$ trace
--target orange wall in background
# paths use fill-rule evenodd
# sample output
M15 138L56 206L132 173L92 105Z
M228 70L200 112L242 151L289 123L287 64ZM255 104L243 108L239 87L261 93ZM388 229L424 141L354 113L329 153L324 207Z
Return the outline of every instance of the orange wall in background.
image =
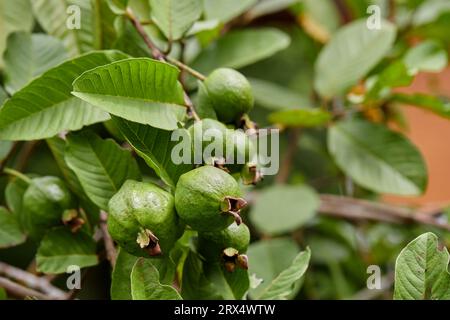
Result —
M405 133L421 151L426 161L429 173L429 184L426 192L423 196L412 198L387 196L383 197L386 202L411 205L416 206L422 206L431 210L450 203L450 119L444 119L435 115L428 111L413 107L405 106L403 110L405 111L405 116L409 123L409 129ZM450 68L439 74L421 74L417 76L412 86L399 90L406 93L423 93L438 94L450 97Z

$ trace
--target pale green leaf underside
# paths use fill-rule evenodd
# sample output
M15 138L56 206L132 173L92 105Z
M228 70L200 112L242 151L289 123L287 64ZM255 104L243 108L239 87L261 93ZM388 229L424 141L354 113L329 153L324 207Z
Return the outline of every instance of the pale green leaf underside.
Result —
M414 72L422 71L427 72L439 72L443 70L447 65L448 61L447 53L445 49L440 45L432 40L428 40L410 49L406 54L404 58L404 61L407 67Z
M125 54L115 51L103 51L90 53L62 64L46 72L13 95L11 99L7 100L0 110L0 139L7 140L36 140L51 137L65 130L77 130L86 125L110 119L108 114L71 95L73 81L86 70L118 60L126 58Z
M111 292L111 300L132 300L131 291L131 273L134 266L138 258L134 256L129 254L125 251L123 249L119 248L115 266L112 273Z
M23 32L18 32L10 35L8 39L8 46L4 56L5 62L5 88L11 95L22 88L34 78L40 75L51 68L63 62L67 57L66 51L62 43L54 37L42 34L30 34Z
M258 196L258 200L252 208L250 214L250 218L252 222L258 230L266 234L274 235L292 231L300 227L313 218L319 205L319 200L314 190L306 186L273 186L262 191Z
M168 285L164 285L160 283L158 271L151 261L140 258L134 266L131 275L131 291L133 300L182 300L182 299L178 292L172 287Z
M178 123L183 121L186 113L181 85L177 80L179 72L176 68L168 64L147 58L135 58L117 62L88 71L75 80L73 94L97 107L117 116L136 122L167 130L172 130L178 128Z
M257 0L203 0L206 19L211 20L218 20L225 23L238 16L242 14L249 9L259 1Z
M181 1L177 0L150 0L152 19L155 23L169 40L179 40L200 17L202 12L202 0L185 0Z
M358 184L376 192L403 195L418 195L424 192L427 181L427 171L423 158L415 146L401 134L391 131L384 126L358 120L351 120L338 123L330 128L328 135L328 149L333 156L338 166Z
M430 232L421 235L411 242L402 250L397 259L395 269L395 280L394 299L404 300L441 299L450 299L450 276L447 270L450 257L446 248L440 248L437 236Z
M24 31L28 32L32 29L34 22L33 16L31 10L30 0L2 0L0 3L0 67L1 70L3 67L3 53L6 47L7 39L9 35L13 32L18 31Z
M395 26L386 21L382 21L381 29L369 29L366 24L368 19L362 19L353 22L345 26L335 33L331 40L321 51L315 65L315 87L319 94L325 97L331 97L341 93L366 75L389 51L395 39L396 34L396 30Z
M264 300L283 300L287 299L292 292L295 286L295 283L302 278L308 267L309 261L311 256L311 252L309 248L307 248L306 251L301 252L297 255L289 268L288 268L279 274L262 293L258 298Z
M83 188L90 200L103 210L108 210L108 203L110 199L120 188L127 179L140 180L140 173L136 162L129 151L123 149L111 139L104 140L89 131L71 135L68 138L68 145L66 151L65 159L68 165L75 173Z
M249 292L250 297L253 299L257 299L262 293L279 274L289 267L299 251L298 246L292 238L275 238L273 239L253 242L249 247L247 253L249 260L249 275L252 277L264 280L256 288L252 288ZM296 294L295 290L290 297Z
M17 216L9 212L5 208L0 207L0 248L5 248L14 246L25 242L26 237L24 233L23 233L17 220Z
M272 110L303 108L310 107L312 104L309 98L303 95L278 84L272 83L265 80L250 78L249 80L251 84L256 104L267 109Z
M95 31L96 25L93 17L92 0L32 0L33 11L39 23L46 32L51 35L61 39L72 57L95 49L94 45L95 41ZM76 23L77 18L80 24L78 29Z
M65 273L70 265L76 265L81 268L96 265L98 262L98 258L96 254L96 243L89 235L83 232L73 233L66 227L61 227L49 231L41 242L36 255L37 269L40 272L54 274Z
M230 32L200 53L193 63L193 67L197 70L207 73L219 67L241 68L271 56L277 52L288 47L290 43L290 39L288 35L281 31L273 28L261 28L257 29L249 29Z
M166 184L174 188L179 177L184 173L192 169L192 165L188 164L175 164L172 160L172 149L178 142L172 140L172 132L163 130L146 125L128 121L117 117L113 117L114 122L122 134L130 144L136 151Z

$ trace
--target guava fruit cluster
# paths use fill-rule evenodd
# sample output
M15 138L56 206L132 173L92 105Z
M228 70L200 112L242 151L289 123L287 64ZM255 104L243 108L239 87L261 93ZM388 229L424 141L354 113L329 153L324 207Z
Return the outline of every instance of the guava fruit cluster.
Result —
M253 106L253 97L249 83L243 75L231 69L217 69L205 80L200 91L199 105L209 107L214 119L204 118L188 128L192 145L192 161L197 156L195 148L206 149L212 141L206 141L204 135L206 131L212 130L217 148L208 159L201 159L196 168L181 175L172 194L153 183L133 181L127 181L109 202L108 229L113 239L126 251L136 256L149 257L167 255L183 233L187 226L198 232L198 251L208 260L214 262L221 261L228 271L233 272L236 267L247 268L247 259L245 255L250 239L249 229L242 222L240 211L248 204L243 198L242 191L234 173L241 173L244 183L254 183L256 174L252 174L256 165L252 162L253 146L248 136L242 131L229 127L239 122L243 115L250 111ZM235 163L237 158L242 159L241 163Z

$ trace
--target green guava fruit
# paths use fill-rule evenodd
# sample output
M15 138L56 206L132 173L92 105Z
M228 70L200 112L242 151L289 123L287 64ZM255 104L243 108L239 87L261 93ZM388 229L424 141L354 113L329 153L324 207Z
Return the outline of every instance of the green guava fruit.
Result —
M57 177L49 176L32 179L23 196L23 211L25 227L26 230L32 238L40 238L49 228L63 224L63 214L68 210L74 208L75 204L74 198L66 186L63 180Z
M175 243L181 235L183 230L183 226L175 212L174 207L174 199L172 195L154 184L128 180L123 185L119 191L110 199L109 204L108 229L111 236L122 248L131 254L142 257L157 256L163 254L168 254Z
M240 120L242 116L250 111L254 105L254 99L251 86L245 76L235 70L227 68L219 68L212 72L203 83L205 89L199 91L199 102L208 104L214 111L218 119L226 123L232 123Z
M238 184L234 178L223 170L210 166L203 166L183 174L178 181L175 192L175 204L177 212L183 221L197 231L219 231L225 229L235 220L239 225L242 221L239 214L241 209L247 205L246 201L242 198L242 193Z

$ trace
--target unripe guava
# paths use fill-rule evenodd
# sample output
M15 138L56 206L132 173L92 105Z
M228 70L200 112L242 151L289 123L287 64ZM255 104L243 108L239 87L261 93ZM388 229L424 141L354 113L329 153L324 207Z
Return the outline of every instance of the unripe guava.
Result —
M175 204L177 212L183 221L197 231L219 231L226 228L234 221L241 224L240 211L247 204L245 200L241 198L242 193L237 182L231 175L220 169L210 166L203 166L183 174L178 181L175 192Z

